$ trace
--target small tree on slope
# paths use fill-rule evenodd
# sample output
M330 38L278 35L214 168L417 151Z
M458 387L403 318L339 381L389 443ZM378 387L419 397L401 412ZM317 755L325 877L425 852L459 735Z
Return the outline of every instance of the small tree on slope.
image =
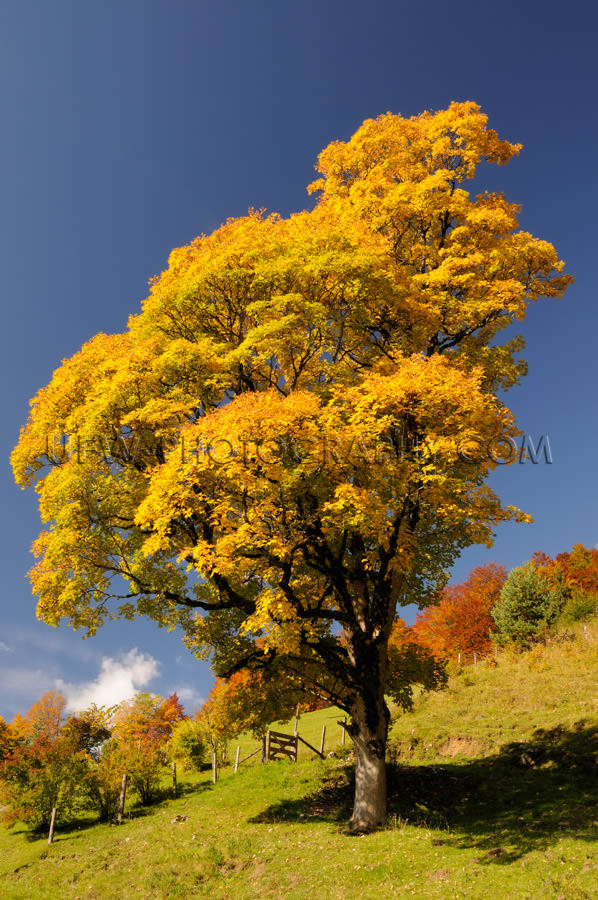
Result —
M502 589L500 599L492 610L492 615L496 624L498 640L502 643L512 642L522 646L526 646L542 638L550 625L556 621L564 604L565 596L563 589L553 583L536 567L531 563L511 570Z

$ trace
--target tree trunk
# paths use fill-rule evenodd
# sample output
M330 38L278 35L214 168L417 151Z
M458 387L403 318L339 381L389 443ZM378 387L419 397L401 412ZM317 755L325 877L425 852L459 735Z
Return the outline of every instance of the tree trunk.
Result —
M366 710L363 697L359 697L355 701L352 712L352 735L354 740L356 761L354 807L351 822L351 831L360 833L372 831L386 822L387 803L385 754L388 724L388 714L382 697L383 709Z
M384 681L379 668L374 664L370 669L365 681L365 690L354 698L351 709L352 719L350 731L354 741L356 761L354 806L350 829L355 832L369 832L385 824L387 811L386 766L385 758L389 718L389 712L384 699Z

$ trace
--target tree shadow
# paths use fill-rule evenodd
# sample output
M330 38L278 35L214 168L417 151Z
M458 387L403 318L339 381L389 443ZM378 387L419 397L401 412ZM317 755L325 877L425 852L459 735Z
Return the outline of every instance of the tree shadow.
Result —
M304 797L293 800L284 800L272 805L247 821L254 823L266 823L289 822L307 824L316 824L322 822L335 822L342 823L347 820L351 812L353 796L354 775L352 767L344 764L335 765L332 771L327 773L318 789Z
M534 850L545 850L565 835L593 843L598 837L598 781L595 776L598 757L598 726L580 722L570 728L538 729L529 741L505 745L495 755L474 759L456 760L440 765L389 765L389 819L391 824L405 824L445 830L446 834L439 842L463 848L478 848L481 853L480 862L508 863ZM302 799L274 804L250 821L255 822L343 822L350 816L354 775L348 767L333 770L318 790Z
M82 836L87 830L100 824L97 818L92 816L82 815L82 816L70 819L67 824L59 822L56 826L52 843L56 843L67 840L74 840ZM21 835L28 843L47 842L48 840L49 826L46 825L35 828L26 825L19 822L18 826L14 825L10 826L10 834L15 835Z
M475 847L485 852L480 861L509 862L534 850L544 850L565 835L590 842L597 839L596 814L598 788L595 773L598 756L598 727L581 722L568 729L561 727L537 730L529 741L507 744L494 756L437 766L396 767L392 774L390 804L392 813L413 824L440 826L447 829L446 843L462 847Z
M180 780L177 785L177 799L184 797L189 797L212 789L213 785L212 781L190 782ZM172 799L172 795L169 790L167 793L166 799Z

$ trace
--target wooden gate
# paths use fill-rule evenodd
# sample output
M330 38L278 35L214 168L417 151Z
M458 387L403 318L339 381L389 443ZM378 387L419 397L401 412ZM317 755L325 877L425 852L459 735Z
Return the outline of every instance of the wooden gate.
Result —
M285 758L289 758L296 763L297 759L297 753L298 739L297 735L290 735L270 730L267 733L266 738L265 757L267 761Z
M324 759L324 746L326 726L323 726L320 751L296 733L292 735L275 731L269 730L263 738L261 747L240 760L240 746L237 747L234 769L235 774L241 764L261 752L262 756L262 763L285 758L297 763L299 741L319 757Z

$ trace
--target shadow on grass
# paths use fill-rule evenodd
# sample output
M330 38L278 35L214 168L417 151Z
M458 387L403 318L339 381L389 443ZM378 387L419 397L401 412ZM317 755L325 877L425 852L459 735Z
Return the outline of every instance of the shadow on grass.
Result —
M272 805L262 812L248 820L252 823L264 823L287 822L314 824L322 822L344 822L350 817L353 794L353 773L351 768L343 764L325 777L321 786L314 792L302 798L294 800L284 800Z
M532 851L545 849L565 835L590 842L598 839L598 781L595 776L598 757L598 727L581 722L570 729L537 730L529 742L505 745L496 755L472 760L453 761L442 765L389 765L389 819L395 826L405 824L446 830L446 837L439 842L465 848L478 848L482 853L481 862L507 863ZM342 822L348 819L352 803L353 773L348 766L333 771L317 791L299 800L281 802L263 811L251 822Z

